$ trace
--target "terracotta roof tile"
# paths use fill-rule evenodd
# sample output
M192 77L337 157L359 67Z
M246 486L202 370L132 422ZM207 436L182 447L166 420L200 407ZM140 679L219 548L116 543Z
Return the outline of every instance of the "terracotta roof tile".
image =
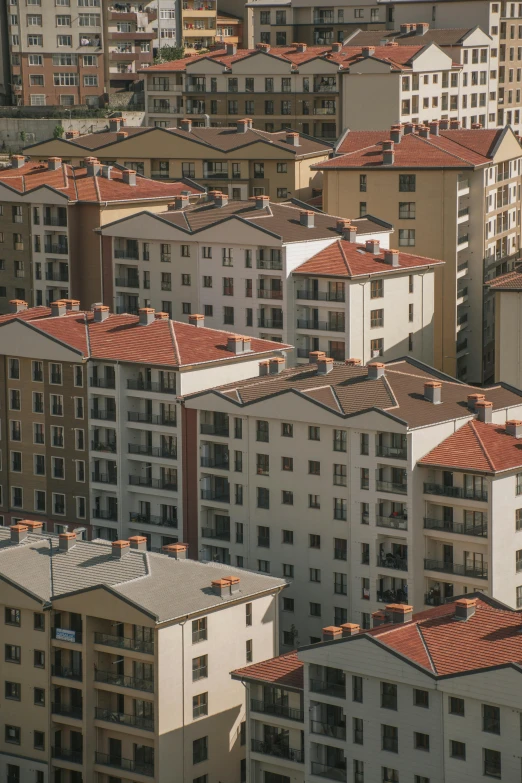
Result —
M254 680L272 684L282 687L289 687L299 689L303 689L304 684L303 675L304 666L302 662L298 660L297 651L283 655L238 669L232 672L233 677L237 679Z
M381 45L384 40L396 42L400 46L410 46L413 44L421 44L426 45L430 43L436 43L441 48L455 46L463 43L463 39L466 34L472 31L473 28L463 28L429 29L421 35L418 34L414 31L407 33L403 33L399 30L359 30L356 35L349 39L349 45L356 46L376 46Z
M487 283L487 285L490 289L495 290L517 291L522 290L522 267L518 267L518 268L496 278Z
M484 423L474 420L465 424L422 458L419 464L458 468L489 473L494 473L522 467L522 441L507 433L505 426Z

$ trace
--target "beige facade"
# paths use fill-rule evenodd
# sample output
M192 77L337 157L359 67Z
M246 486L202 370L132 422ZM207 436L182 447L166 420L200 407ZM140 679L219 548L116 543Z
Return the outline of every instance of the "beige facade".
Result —
M517 269L491 281L489 289L494 297L495 319L495 380L501 379L517 388L522 388L522 347L521 343L522 325L522 277Z

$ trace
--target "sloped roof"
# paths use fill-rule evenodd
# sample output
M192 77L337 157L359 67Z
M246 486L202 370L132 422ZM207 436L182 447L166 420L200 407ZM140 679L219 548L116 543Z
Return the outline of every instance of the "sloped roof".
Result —
M297 650L277 657L232 671L232 677L236 679L262 682L283 688L302 689L304 684L303 675L303 665L297 656Z
M522 290L522 267L517 267L515 270L499 276L486 284L491 290L518 291Z
M505 426L484 423L480 421L473 420L465 424L422 458L419 464L454 468L489 473L495 473L522 467L522 441L507 433Z
M462 45L464 37L475 28L466 27L464 28L430 28L421 35L416 33L414 30L408 33L403 33L399 30L359 30L354 36L349 38L349 45L356 46L375 46L382 45L382 41L391 41L396 43L400 46L409 46L417 44L423 44L434 43L442 48L452 46Z

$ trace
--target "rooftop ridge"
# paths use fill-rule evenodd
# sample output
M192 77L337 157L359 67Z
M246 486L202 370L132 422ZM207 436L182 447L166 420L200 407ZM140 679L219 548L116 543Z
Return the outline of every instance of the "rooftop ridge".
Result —
M468 423L478 442L492 470L496 470L496 466L485 445L477 429L475 420L473 420Z

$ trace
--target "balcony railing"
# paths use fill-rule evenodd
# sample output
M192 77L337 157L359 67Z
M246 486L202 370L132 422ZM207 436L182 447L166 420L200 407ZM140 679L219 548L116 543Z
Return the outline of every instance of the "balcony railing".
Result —
M117 674L115 671L106 671L97 669L95 672L95 681L119 687L130 688L136 690L152 693L154 692L154 681L150 679L139 678L131 676Z
M154 655L154 642L113 635L99 632L95 632L94 637L95 644L96 644L119 648Z
M140 283L138 278L134 278L117 277L115 280L115 284L117 287L136 288L140 288Z
M200 429L201 434L214 435L225 437L229 437L229 426L220 424L209 423L205 423L201 422Z
M408 605L408 599L405 591L400 589L396 590L392 590L378 591L376 596L376 600L381 603L389 604L396 603L404 604Z
M439 606L445 604L445 599L439 595L431 592L424 594L424 604L431 606Z
M97 751L95 754L95 763L98 764L132 772L147 776L154 777L154 765L128 759L119 756L102 753Z
M287 718L288 719L303 722L304 720L304 713L302 710L288 707L288 706L275 703L268 703L259 700L251 699L251 710L260 713Z
M97 519L101 519L111 521L117 521L117 512L112 510L101 510L93 509L92 514L93 518Z
M114 253L114 257L117 259L125 259L139 261L139 255L137 251L133 251L122 249L115 248Z
M160 447L154 447L146 445L134 444L128 444L128 452L131 454L135 454L158 457L169 459L177 459L177 449L168 449Z
M52 758L58 759L77 764L83 764L83 752L80 750L74 750L66 748L60 747L51 747L51 754Z
M115 453L117 449L116 443L111 442L91 441L91 450L111 453Z
M214 456L212 457L201 457L200 462L201 467L206 467L222 469L227 470L229 469L229 457L220 456L218 457Z
M226 492L221 490L209 489L201 489L201 498L204 500L211 500L228 503L230 502L230 491Z
M273 329L271 328L279 329L283 329L283 319L273 319L259 318L258 321L258 328L264 328Z
M339 683L315 679L310 679L310 689L312 692L335 696L341 698L346 698L346 687L345 683Z
M201 537L215 539L225 541L230 541L230 530L217 530L212 528L206 527L201 528Z
M128 420L132 422L146 423L164 426L176 426L177 421L176 416L167 416L160 414L141 413L133 412L128 412Z
M91 418L101 420L116 421L116 410L111 410L91 409Z
M404 571L408 571L408 564L406 559L395 556L390 553L390 554L377 558L377 567L385 568Z
M264 289L260 288L256 291L259 298L268 299L272 299L283 300L283 294L282 290L278 289Z
M76 719L82 720L82 706L77 706L69 705L61 703L52 703L51 708L52 714L66 716Z
M129 379L127 382L127 387L129 390L148 391L169 394L176 394L176 388L160 382L156 382L141 380Z
M300 763L304 763L304 751L295 749L275 743L269 743L254 739L252 739L251 744L252 752L258 753L275 757L283 758L288 760Z
M154 731L154 718L151 717L132 715L110 710L106 708L96 707L95 710L95 719L100 720L141 729L149 731Z
M426 558L424 562L424 566L426 570L436 571L451 574L473 578L488 579L488 568L487 564L477 565L468 565L442 561Z
M471 500L484 501L488 501L488 491L470 488L448 486L426 482L424 484L424 493L429 494L455 498L459 498Z
M68 255L68 244L55 244L46 242L44 245L44 252L47 253L61 255Z
M341 332L345 332L345 323L343 322L338 323L334 322L303 319L297 319L297 328L324 331Z
M150 477L129 475L129 484L132 486L141 486L164 490L171 491L177 491L178 488L177 481L171 481L160 478L158 479Z
M463 535L467 535L481 537L487 537L488 533L487 526L487 522L479 525L472 525L465 523L461 523L426 517L424 520L424 529L439 530L446 532L450 532Z
M130 522L136 522L142 524L150 524L168 527L177 528L178 524L178 520L175 518L165 518L155 515L145 515L134 512L129 513Z
M81 681L83 677L81 669L71 668L53 664L51 668L51 672L53 676L71 680Z
M52 217L44 215L43 221L43 225L48 226L52 226L67 227L67 217Z
M407 494L407 484L392 482L388 481L376 480L376 489L379 491L384 491L393 493L398 494Z
M316 291L298 290L296 293L297 299L317 301L326 301L345 302L345 292Z
M379 446L378 446L376 451L378 456L390 458L405 459L407 458L407 447Z
M68 282L69 278L68 272L45 272L45 278L47 281Z
M342 766L333 766L313 761L312 760L311 767L312 774L321 777L337 781L347 781L347 774L346 765Z
M90 378L90 385L91 387L111 389L115 389L115 378Z
M117 484L117 475L112 474L100 473L92 472L92 481L98 483L110 484L115 485Z
M282 261L274 259L261 259L257 258L257 269L282 270L283 268Z
M391 528L404 530L408 530L407 518L398 516L376 516L376 526L381 527Z
M310 729L312 733L335 738L341 740L346 740L346 726L342 724L332 724L325 722L311 720L311 727Z

